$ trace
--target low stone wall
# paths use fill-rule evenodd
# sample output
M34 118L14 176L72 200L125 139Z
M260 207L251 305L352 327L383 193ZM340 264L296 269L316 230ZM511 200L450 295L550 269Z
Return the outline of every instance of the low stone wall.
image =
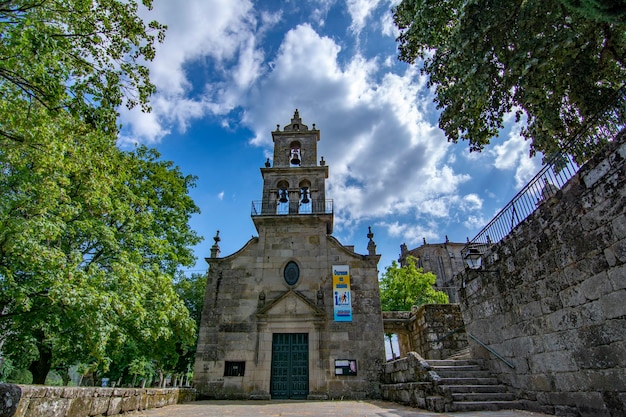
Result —
M415 351L420 353L421 356L427 359L444 359L449 357L460 350L466 348L468 344L466 333L463 327L464 324L459 304L427 304L419 308L416 313L413 336L415 345Z
M194 401L196 397L195 389L189 388L176 388L154 389L78 387L60 387L25 385L0 384L0 417L80 417L114 415Z
M437 394L436 387L440 377L432 370L430 366L421 356L414 352L409 352L405 357L386 363L383 367L383 371L381 389L383 399L437 412L443 412L445 407L445 402L443 397Z
M400 351L400 356L404 356L409 352L416 352L424 358L429 359L444 359L468 346L468 340L463 325L463 320L459 304L426 304L418 308L414 307L411 311L401 311L383 312L384 333L392 333L397 335Z
M489 346L515 366L513 370L477 344L470 345L474 357L482 357L492 373L514 389L519 399L526 400L528 407L568 417L617 417L626 415L626 168L626 134L621 134L605 151L591 160L552 198L540 207L483 257L487 270L500 272L470 271L455 278L467 331Z

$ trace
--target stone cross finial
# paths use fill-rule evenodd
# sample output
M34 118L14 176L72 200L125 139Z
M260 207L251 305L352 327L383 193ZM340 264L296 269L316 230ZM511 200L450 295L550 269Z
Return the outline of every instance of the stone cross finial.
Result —
M376 253L376 245L374 241L373 240L374 235L371 230L371 226L368 227L368 232L367 236L369 239L368 245L367 246L369 255L375 255Z
M219 256L220 250L219 245L218 243L222 240L219 236L219 230L217 230L216 236L213 238L215 242L213 246L212 246L210 250L211 254L210 257L212 258L216 258Z

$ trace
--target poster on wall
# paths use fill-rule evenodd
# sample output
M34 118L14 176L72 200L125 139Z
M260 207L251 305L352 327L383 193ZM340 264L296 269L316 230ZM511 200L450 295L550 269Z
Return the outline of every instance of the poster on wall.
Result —
M335 361L335 375L340 375L344 376L353 375L357 375L357 361L354 359L339 359Z
M350 280L349 265L332 265L333 289L334 317L334 321L343 322L352 322L351 292L350 289Z

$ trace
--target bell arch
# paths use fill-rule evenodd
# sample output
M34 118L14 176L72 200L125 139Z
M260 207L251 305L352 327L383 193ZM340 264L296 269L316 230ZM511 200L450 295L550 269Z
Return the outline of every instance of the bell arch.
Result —
M313 197L311 191L311 183L308 179L304 179L299 182L299 206L298 210L300 214L309 214L313 212Z
M298 141L293 141L290 143L289 150L289 156L290 166L301 166L302 158L302 150L301 143Z
M289 214L289 182L285 180L279 180L277 184L277 192L276 196L277 200L276 205L276 214L280 214L282 215Z

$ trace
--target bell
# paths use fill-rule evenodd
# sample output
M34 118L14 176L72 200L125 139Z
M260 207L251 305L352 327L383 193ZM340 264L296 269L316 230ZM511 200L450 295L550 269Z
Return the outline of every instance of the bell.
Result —
M285 191L284 189L280 191L279 196L280 196L279 201L281 203L287 203L288 201L286 189Z
M302 191L302 201L300 201L304 204L308 204L310 202L310 198L309 200L308 195L307 188L303 188Z
M300 165L301 162L299 158L298 152L294 150L292 153L292 156L290 162L293 165Z

